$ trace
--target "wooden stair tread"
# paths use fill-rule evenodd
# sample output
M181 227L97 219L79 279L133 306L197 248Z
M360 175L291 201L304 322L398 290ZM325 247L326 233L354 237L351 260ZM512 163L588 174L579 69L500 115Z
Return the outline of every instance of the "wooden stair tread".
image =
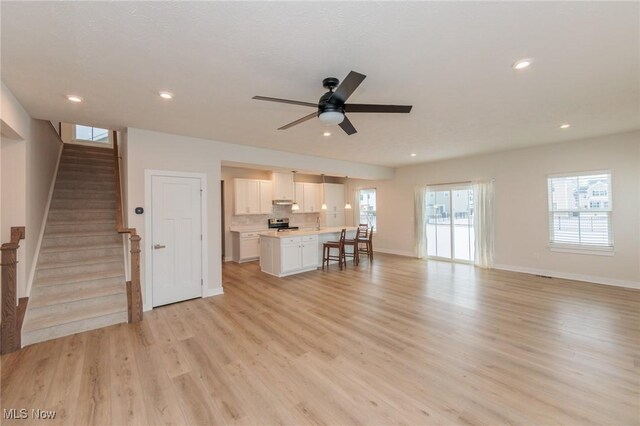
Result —
M62 284L66 284L79 282L92 281L103 279L121 277L124 281L124 274L122 270L118 271L105 271L86 273L72 274L62 277L58 277L44 278L33 283L33 286L43 287L46 286L54 286Z
M31 306L33 308L48 306L84 300L126 292L126 283L122 280L103 280L103 281L71 283L67 284L63 284L53 287L38 287L34 288Z
M85 250L103 249L118 248L122 247L122 243L117 243L107 244L93 245L88 248L86 245L73 245L53 247L45 247L41 249L41 252L46 253L65 252Z
M111 263L124 262L123 257L121 256L107 256L109 257L96 258L84 260L65 261L61 261L49 263L41 264L39 263L36 269L37 271L42 270L52 269L67 268L77 266L84 266L100 264Z
M127 308L126 295L124 291L120 294L110 295L91 298L91 299L75 301L49 306L36 307L28 311L23 328L23 330L28 331L45 328L78 321L118 312L126 312Z
M83 332L127 322L128 313L124 311L96 317L74 322L67 323L47 328L23 332L23 345L28 345Z

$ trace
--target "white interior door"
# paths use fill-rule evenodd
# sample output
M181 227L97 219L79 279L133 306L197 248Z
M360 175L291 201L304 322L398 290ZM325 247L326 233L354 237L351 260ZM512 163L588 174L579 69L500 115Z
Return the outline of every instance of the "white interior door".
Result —
M152 299L154 307L202 296L202 227L201 180L197 178L162 176L152 176L151 184L152 206Z

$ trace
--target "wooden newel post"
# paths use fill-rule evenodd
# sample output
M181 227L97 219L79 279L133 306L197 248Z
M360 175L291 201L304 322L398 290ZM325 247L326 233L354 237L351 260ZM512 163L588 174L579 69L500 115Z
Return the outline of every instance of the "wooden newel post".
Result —
M20 330L18 330L17 305L17 251L19 247L18 241L25 238L25 227L13 227L11 230L11 242L3 244L0 248L1 254L0 259L2 267L1 275L2 281L1 290L2 304L1 313L0 336L1 347L0 352L3 354L13 352L19 349L20 345Z
M136 234L132 234L130 238L131 244L131 281L129 287L130 287L129 291L130 297L129 297L131 309L129 310L130 314L129 322L132 323L141 322L143 314L142 309L142 300L140 278L140 243L141 237Z

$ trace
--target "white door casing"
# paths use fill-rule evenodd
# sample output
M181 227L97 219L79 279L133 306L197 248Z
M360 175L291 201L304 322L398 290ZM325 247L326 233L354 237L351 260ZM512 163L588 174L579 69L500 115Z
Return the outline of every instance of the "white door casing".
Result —
M151 306L157 306L203 296L203 205L202 198L203 180L199 177L173 176L168 171L162 175L151 175L151 200L149 213L151 217L151 232L148 236L147 247L151 252Z

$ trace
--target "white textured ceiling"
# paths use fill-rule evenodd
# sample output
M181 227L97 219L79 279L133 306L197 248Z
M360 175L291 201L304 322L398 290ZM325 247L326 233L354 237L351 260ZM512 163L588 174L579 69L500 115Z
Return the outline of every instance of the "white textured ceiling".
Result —
M1 68L3 80L33 117L113 127L135 127L309 154L393 166L632 130L640 127L639 86L639 2L439 2L429 3L319 2L285 3L215 2L55 2L37 3L1 1ZM329 75L342 79L352 69L368 76L352 97L350 102L413 104L411 115L350 114L350 118L360 133L348 137L336 126L328 139L322 136L325 127L315 119L283 132L275 129L313 111L304 107L251 100L253 94L315 102L324 91L320 81ZM522 57L534 58L532 68L514 73L510 64ZM72 104L63 97L70 92L84 97L83 104ZM159 89L174 92L176 98L168 102L157 97ZM557 129L563 121L573 124L567 131Z

